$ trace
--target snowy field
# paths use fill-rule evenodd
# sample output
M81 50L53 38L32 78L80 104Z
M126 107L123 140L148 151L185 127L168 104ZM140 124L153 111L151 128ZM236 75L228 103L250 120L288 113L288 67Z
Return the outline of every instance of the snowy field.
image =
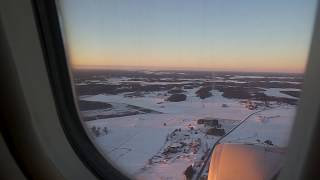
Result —
M230 75L222 74L210 79L211 74L189 75L187 71L174 74L175 78L169 78L174 75L169 72L157 72L147 71L136 74L129 72L119 73L114 77L104 76L84 77L77 79L77 86L83 88L78 91L80 101L99 102L106 103L109 108L99 109L81 110L83 118L91 119L84 122L87 126L88 132L104 156L130 177L137 179L185 179L184 171L191 165L196 172L201 168L204 159L213 145L221 136L209 134L210 129L214 128L210 125L199 123L199 119L216 119L219 123L218 129L222 129L226 133L251 114L262 111L253 115L234 131L223 139L222 143L272 143L272 145L285 148L288 142L290 132L294 117L297 97L293 96L296 91L300 92L300 77L256 75ZM185 98L172 101L167 100L174 94L183 94ZM92 88L88 86L97 86L94 94L85 88ZM250 84L249 88L244 90L249 92L241 92L244 84ZM101 87L113 89L105 93L100 91ZM270 87L266 79L272 80ZM288 90L292 93L282 93Z
M271 142L275 147L284 148L288 146L289 136L295 113L295 107L291 106L281 106L281 107L269 109L258 113L251 117L244 123L238 128L221 141L221 143L234 143L261 144L267 141Z
M176 129L180 128L184 130L190 129L190 125L196 128L201 128L195 121L200 118L211 117L224 119L237 120L235 121L230 121L231 126L241 120L254 111L246 109L242 104L237 101L223 98L220 93L216 92L213 96L202 101L195 97L191 97L184 102L166 102L161 98L152 94L150 96L141 98L126 98L122 95L99 95L83 98L83 100L89 101L112 102L125 103L146 108L150 108L157 111L162 112L162 114L145 114L89 121L87 123L89 128L93 126L100 127L107 127L111 129L107 136L100 136L96 138L96 142L101 148L105 155L113 161L130 176L134 175L142 179L157 178L161 179L163 176L170 177L174 179L184 179L183 172L187 167L195 162L195 155L190 155L164 163L157 163L152 166L148 165L148 160L162 149L165 144L167 135ZM199 135L194 135L193 139L198 138L203 139L203 145L208 144L207 146L213 145L218 137L205 137L205 133L199 132ZM206 152L202 149L199 158ZM227 108L222 107L222 104L228 104ZM167 171L173 167L175 171ZM189 90L191 95L193 90ZM159 105L158 102L164 102ZM229 122L226 122L226 128ZM166 122L166 126L162 125Z

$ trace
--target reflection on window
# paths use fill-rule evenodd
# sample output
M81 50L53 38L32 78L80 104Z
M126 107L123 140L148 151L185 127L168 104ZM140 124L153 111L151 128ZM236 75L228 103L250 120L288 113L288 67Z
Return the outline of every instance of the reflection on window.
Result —
M108 160L131 178L140 179L208 179L236 179L240 177L247 179L271 179L280 172L283 157L287 150L290 132L302 87L304 66L307 56L316 1L312 0L253 1L245 0L219 1L215 0L185 1L178 0L104 1L93 1L83 0L75 2L70 0L59 0L58 4L68 57L73 70L74 82L82 118L88 133Z

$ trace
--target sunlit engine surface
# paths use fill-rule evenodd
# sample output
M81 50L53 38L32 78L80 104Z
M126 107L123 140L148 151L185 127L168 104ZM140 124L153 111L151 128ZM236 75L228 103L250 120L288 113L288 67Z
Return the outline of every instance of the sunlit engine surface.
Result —
M258 180L266 179L271 180L275 180L281 168L283 157L284 151L282 148L271 146L273 147L265 147L260 145L244 144L219 144L215 149L212 155L211 162L209 170L208 180L230 180L235 179Z
M233 179L274 179L281 169L288 142L303 82L303 74L309 47L316 1L312 0L251 1L247 0L217 1L213 0L189 1L174 0L108 1L93 1L83 0L75 2L70 0L57 0L60 21L68 59L71 66L73 81L81 118L88 135L105 158L122 172L132 179L212 179L216 180Z

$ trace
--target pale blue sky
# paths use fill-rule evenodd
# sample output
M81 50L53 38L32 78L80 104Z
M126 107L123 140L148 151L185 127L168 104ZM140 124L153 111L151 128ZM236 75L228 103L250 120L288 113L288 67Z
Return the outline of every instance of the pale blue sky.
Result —
M272 71L272 67L277 71L302 71L306 60L312 29L316 4L316 0L60 0L61 9L66 42L69 50L72 63L77 66L141 66L197 68L254 71Z

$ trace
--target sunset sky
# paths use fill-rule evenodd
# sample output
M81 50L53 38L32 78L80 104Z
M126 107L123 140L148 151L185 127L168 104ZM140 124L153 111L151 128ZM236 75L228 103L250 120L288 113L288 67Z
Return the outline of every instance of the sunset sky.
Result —
M302 72L306 62L311 36L316 4L316 0L60 0L61 22L68 54L71 64L75 67L100 68L135 68L168 69L213 70L281 72Z

